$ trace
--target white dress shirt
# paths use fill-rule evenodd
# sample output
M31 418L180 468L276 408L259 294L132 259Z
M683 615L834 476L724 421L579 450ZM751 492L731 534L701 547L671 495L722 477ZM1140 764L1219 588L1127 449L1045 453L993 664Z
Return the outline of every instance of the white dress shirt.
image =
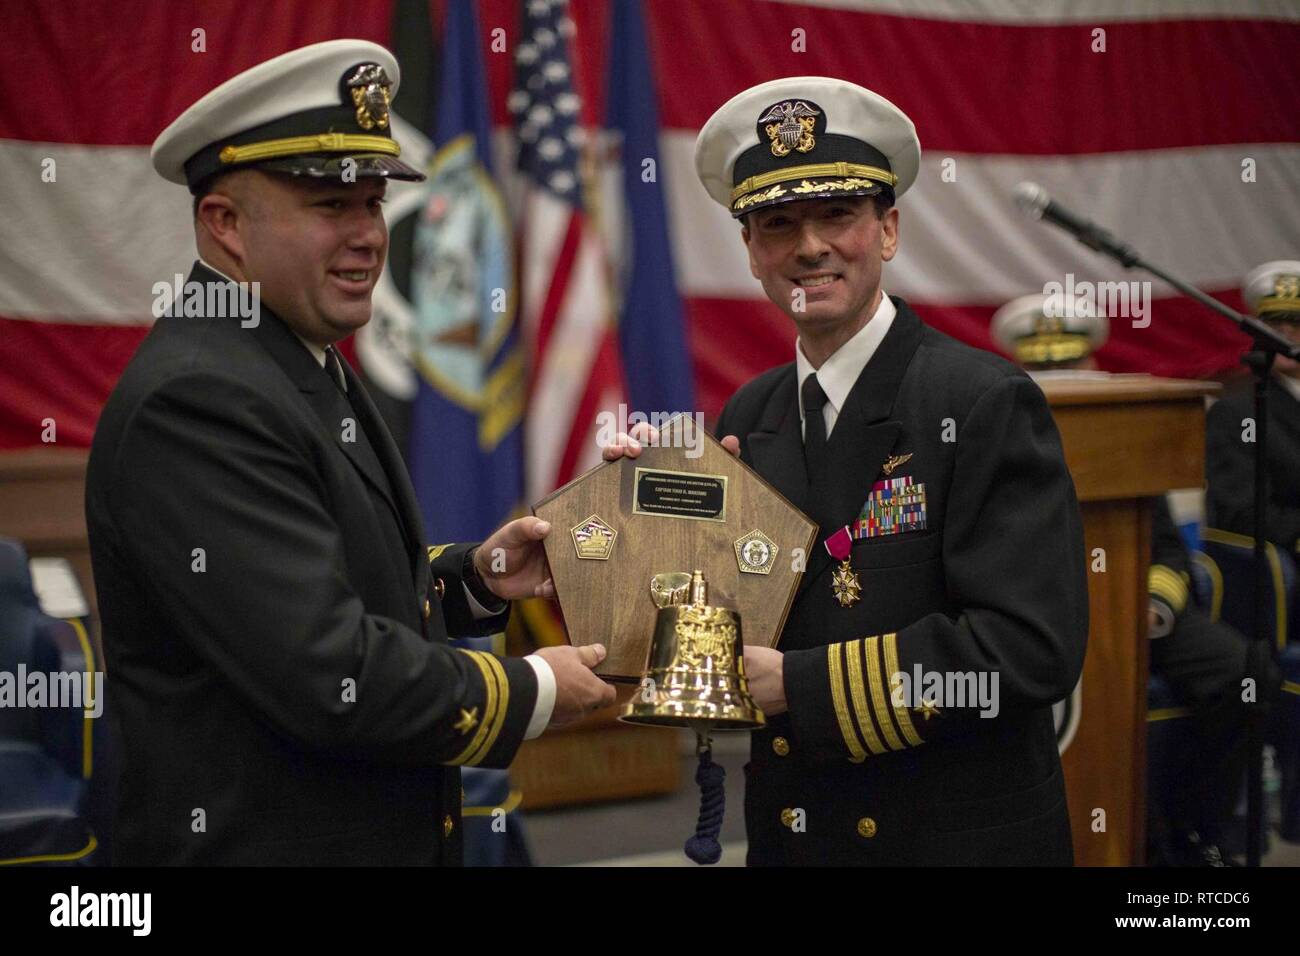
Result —
M823 408L826 434L829 438L842 407L854 385L886 335L896 315L896 308L882 288L880 304L865 326L838 349L816 370L807 358L798 339L796 345L797 393L799 397L801 428L804 420L802 385L809 374L815 374L828 399Z
M524 739L532 739L541 735L550 721L553 712L556 694L556 683L553 670L544 659L536 655L528 655L523 659L534 668L538 683L538 693L533 713L527 727ZM497 613L484 607L477 601L467 584L461 582L473 619L480 620L492 617ZM327 358L325 349L305 339L294 331L295 335L324 370ZM235 281L201 259L201 263L215 273L230 281ZM339 383L343 391L347 391L346 377Z

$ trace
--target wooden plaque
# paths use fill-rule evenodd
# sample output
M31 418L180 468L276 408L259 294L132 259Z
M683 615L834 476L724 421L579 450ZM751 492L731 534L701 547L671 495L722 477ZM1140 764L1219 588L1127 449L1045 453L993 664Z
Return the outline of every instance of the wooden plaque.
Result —
M709 587L709 603L739 611L745 644L773 647L779 636L818 530L815 524L687 416L677 416L663 428L657 447L644 447L639 457L602 463L534 505L533 512L553 525L545 545L557 595L572 644L604 643L609 654L596 673L610 680L639 682L644 673L658 609L651 596L651 581L658 573L703 571Z

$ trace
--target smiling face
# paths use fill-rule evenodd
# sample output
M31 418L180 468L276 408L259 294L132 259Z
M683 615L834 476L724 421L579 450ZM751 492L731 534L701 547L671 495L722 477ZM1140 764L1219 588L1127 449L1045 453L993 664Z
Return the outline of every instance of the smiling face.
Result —
M870 317L878 298L883 263L895 257L898 239L898 212L892 208L879 217L872 197L847 197L840 199L815 199L783 203L748 214L742 235L748 250L751 272L760 281L768 297L794 321L802 334L825 335L863 325Z
M209 237L200 230L200 253L205 255L204 240L214 239L236 268L224 270L237 279L260 282L261 302L284 320L301 337L322 347L342 339L364 326L371 316L371 297L387 256L388 234L381 208L387 185L383 178L360 178L354 183L309 179L250 170L230 175L229 180L199 203L199 220L208 226Z

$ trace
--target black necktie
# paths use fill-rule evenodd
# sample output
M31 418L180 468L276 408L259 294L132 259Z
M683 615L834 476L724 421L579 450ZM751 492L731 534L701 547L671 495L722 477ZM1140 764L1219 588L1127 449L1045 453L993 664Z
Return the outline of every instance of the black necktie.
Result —
M819 480L826 457L827 439L823 408L828 399L814 372L806 377L801 387L801 392L804 415L804 450L807 473L810 484L814 484Z
M345 395L347 394L346 381L339 358L333 346L329 346L325 348L326 364L325 368L333 382Z

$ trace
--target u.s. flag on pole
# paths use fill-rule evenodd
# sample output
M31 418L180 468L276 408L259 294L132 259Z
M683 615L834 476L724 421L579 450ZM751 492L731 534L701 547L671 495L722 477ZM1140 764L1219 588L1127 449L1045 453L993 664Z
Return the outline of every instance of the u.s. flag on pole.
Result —
M523 319L533 357L526 424L526 474L530 500L535 500L601 460L596 438L598 412L618 405L622 394L616 334L609 294L609 274L600 233L592 218L582 159L585 139L580 117L582 104L574 84L569 45L574 32L566 2L525 2L521 41L515 50L515 83L508 99L518 138L518 168L523 177L525 194L520 211Z

